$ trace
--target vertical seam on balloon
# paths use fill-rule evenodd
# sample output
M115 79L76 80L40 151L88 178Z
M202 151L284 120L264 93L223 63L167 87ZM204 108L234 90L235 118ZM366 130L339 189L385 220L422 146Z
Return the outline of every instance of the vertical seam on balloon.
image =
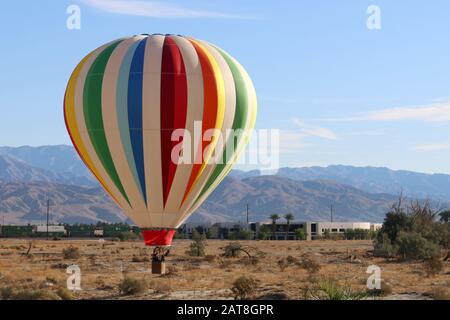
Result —
M115 168L107 143L104 131L101 106L101 89L104 75L103 73L109 58L112 52L121 41L117 41L106 48L99 54L90 67L84 84L83 101L84 116L90 140L100 160L109 176L129 205L131 205ZM97 90L92 91L93 88Z
M172 162L171 156L172 148L178 143L171 141L172 132L176 129L185 129L187 113L187 82L184 63L180 50L174 41L167 36L164 40L161 69L161 101L160 105L161 109L161 158L163 185L163 204L166 205L167 200L175 174L177 165Z
M143 104L142 100L143 80L143 73L145 48L147 37L139 42L139 44L134 53L129 74L128 87L128 120L130 136L132 147L135 166L138 174L140 189L142 196L147 207L147 200L145 176L143 146L142 108Z

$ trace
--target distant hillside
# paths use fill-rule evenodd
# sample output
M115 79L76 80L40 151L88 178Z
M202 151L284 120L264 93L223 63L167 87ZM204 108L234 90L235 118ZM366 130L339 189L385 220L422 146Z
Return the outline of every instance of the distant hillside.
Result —
M317 220L330 220L330 205L333 205L334 216L336 220L357 220L382 221L390 205L395 201L396 197L392 195L367 193L349 186L327 181L299 181L277 176L260 176L240 180L232 178L225 179L199 211L199 213L211 214L212 213L230 217L234 220L245 221L245 211L247 202L250 208L251 219L256 221L267 220L270 214L275 213L284 214L290 212L294 214L296 219Z
M16 160L16 164L19 162L28 166L28 168L32 168L34 173L40 172L50 177L52 181L62 182L74 184L97 186L97 182L93 176L81 160L73 147L65 145L59 145L55 146L46 146L34 147L26 146L14 148L12 147L0 147L0 156L5 156L12 160ZM30 174L31 181L38 181L39 177L36 175ZM0 167L0 177L2 173ZM23 181L19 179L18 181Z
M450 175L442 174L426 174L401 170L397 171L386 168L368 167L358 167L338 165L334 165L326 167L286 168L282 168L278 171L278 175L301 181L316 180L330 180L349 185L367 192L380 193L387 193L397 195L402 191L407 197L426 198L430 198L437 201L442 201L446 202L450 201Z
M239 180L228 176L190 220L211 222L226 221L245 221L245 213L246 203L250 205L251 221L267 220L270 214L275 213L283 214L291 212L295 215L296 219L319 220L328 220L330 215L330 203L334 208L334 216L336 220L358 220L381 221L389 206L395 200L395 196L380 194L369 194L351 187L331 182L312 181L308 182L303 182L275 176L262 176ZM44 221L46 197L48 195L52 202L51 210L52 220L59 222L90 222L105 221L112 222L121 221L125 219L119 208L114 204L101 188L80 187L43 182L32 182L28 183L14 182L0 183L0 193L2 197L0 208L1 212L7 213L9 223L26 223L32 221Z
M247 202L250 207L250 220L266 220L270 214L292 212L297 219L320 220L329 220L330 205L333 205L335 219L381 221L389 206L397 197L401 190L409 197L425 198L428 196L443 206L450 201L450 175L431 175L406 171L395 171L385 168L337 166L326 167L294 168L281 168L276 175L264 175L259 170L247 171L233 170L197 212L191 217L190 221L245 221L245 210ZM86 168L72 147L66 146L45 146L41 147L22 147L18 148L0 147L0 213L7 213L7 221L24 223L44 219L46 194L52 199L52 216L55 221L72 222L121 221L125 218L119 209L102 190L97 182Z
M77 223L75 222L94 223L98 221L118 222L126 219L120 210L101 189L97 187L93 188L73 186L44 182L31 182L27 183L19 182L9 182L5 183L0 183L0 193L1 197L0 208L0 212L7 214L7 223L31 223L42 222L46 220L46 200L48 195L51 205L50 210L52 222L56 222Z

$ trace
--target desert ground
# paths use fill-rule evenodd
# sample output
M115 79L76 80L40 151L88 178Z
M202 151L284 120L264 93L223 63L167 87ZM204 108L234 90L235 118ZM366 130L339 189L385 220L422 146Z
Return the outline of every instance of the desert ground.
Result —
M1 239L0 244L0 288L54 291L58 288L65 287L69 275L65 272L68 265L77 264L81 270L81 291L76 292L72 298L79 299L235 299L231 289L234 281L242 275L253 277L257 282L257 287L252 294L254 298L281 296L290 299L306 299L309 288L320 279L331 278L346 287L356 291L366 291L366 282L369 275L365 272L370 264L380 266L383 286L383 295L369 296L365 299L439 299L448 298L450 286L450 263L445 261L443 270L434 275L430 275L425 272L422 262L389 260L372 256L372 241L239 241L253 258L243 253L238 257L228 258L221 256L223 249L230 241L207 240L206 257L190 257L185 253L191 240L175 240L166 262L169 273L165 275L152 275L149 259L152 251L140 242L125 242L106 240L60 240L56 241L38 240ZM119 290L119 284L126 276L148 283L148 288L144 292L134 295L122 295ZM71 246L78 248L80 256L73 258L64 258L62 251ZM312 261L319 267L312 270L302 264L305 259Z

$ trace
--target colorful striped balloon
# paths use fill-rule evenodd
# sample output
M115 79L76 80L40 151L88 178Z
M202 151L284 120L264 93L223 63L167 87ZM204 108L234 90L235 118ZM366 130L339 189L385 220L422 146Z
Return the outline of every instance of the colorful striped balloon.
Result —
M231 56L219 48L206 42L183 36L153 34L119 39L104 45L87 55L74 70L66 90L64 105L66 126L77 152L104 188L124 211L143 231L146 245L170 245L174 232L202 203L228 173L247 143L249 137L230 134L230 130L248 130L254 128L257 106L256 95L251 79L241 65ZM189 150L182 149L181 158L185 152L192 153L194 161L173 161L173 153L180 144L178 140L172 141L179 129L184 129L191 134L192 143ZM213 135L209 142L201 137L211 129L223 134L223 143ZM196 137L195 128L201 133ZM182 135L182 142L189 137Z

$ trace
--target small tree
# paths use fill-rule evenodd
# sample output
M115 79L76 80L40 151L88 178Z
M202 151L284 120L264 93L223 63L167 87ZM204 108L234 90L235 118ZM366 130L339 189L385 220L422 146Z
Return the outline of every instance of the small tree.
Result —
M203 234L201 235L197 230L193 230L192 235L192 242L189 247L189 248L186 252L187 255L193 256L200 257L205 255L206 240L206 236Z
M298 228L300 229L296 229L295 232L296 236L298 240L306 240L307 238L307 234L305 230L302 228Z
M278 219L279 221L280 217L278 214L272 214L270 217L270 218L272 221L272 229L273 239L276 240L275 238L276 228L276 224Z
M286 240L288 240L288 237L290 229L290 224L292 220L293 222L294 218L293 214L289 213L284 216L284 219L285 217L287 223L286 232Z
M261 240L265 240L269 239L272 232L270 229L270 227L266 225L264 225L260 227L258 237Z

